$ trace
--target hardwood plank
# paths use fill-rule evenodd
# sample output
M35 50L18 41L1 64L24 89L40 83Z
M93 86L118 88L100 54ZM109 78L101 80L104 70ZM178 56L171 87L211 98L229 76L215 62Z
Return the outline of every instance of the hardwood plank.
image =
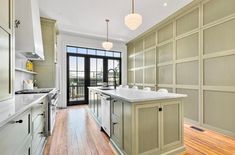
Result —
M108 137L104 133L100 131L100 128L90 114L87 112L88 108L85 104L81 106L75 106L64 109L58 111L57 118L55 126L53 133L49 138L44 151L44 155L113 155L115 154L110 146ZM182 155L235 155L235 138L228 137L208 130L202 132L192 129L189 124L184 124L184 133L185 139L184 139L186 150Z

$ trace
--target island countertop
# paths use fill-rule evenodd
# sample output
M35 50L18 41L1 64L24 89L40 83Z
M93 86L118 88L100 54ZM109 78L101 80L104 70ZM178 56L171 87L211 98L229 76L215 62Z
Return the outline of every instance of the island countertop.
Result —
M46 94L25 94L15 95L15 98L11 99L12 100L5 101L0 103L0 127L4 125L9 121L29 108L38 102L46 96L48 94L44 93Z
M180 98L184 98L188 96L184 94L168 93L162 92L150 91L138 90L126 88L121 88L109 90L104 90L98 89L101 87L89 87L89 89L90 89L101 92L105 94L110 95L110 96L119 98L129 102L140 102L147 101L162 100L169 99Z

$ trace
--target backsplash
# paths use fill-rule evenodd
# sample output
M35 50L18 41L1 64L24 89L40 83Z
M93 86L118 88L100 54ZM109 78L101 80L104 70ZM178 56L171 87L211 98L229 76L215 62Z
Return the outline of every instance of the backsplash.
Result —
M23 72L19 71L15 71L15 91L22 90L23 88L23 81L26 80L33 80L33 78L34 78L32 74L30 74ZM16 57L15 62L16 69L17 68L26 69L26 64L27 60L26 58Z

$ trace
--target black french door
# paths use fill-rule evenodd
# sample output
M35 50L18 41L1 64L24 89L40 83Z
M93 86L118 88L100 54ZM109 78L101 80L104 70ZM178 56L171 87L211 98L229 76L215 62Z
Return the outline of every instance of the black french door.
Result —
M118 69L117 79L117 83L120 84L121 82L121 58L105 57L101 56L91 55L72 53L67 53L67 102L68 106L70 105L87 104L88 102L88 87L91 86L102 86L103 82L107 82L110 84L108 85L113 85L112 75L113 75L112 72L107 73L109 69Z

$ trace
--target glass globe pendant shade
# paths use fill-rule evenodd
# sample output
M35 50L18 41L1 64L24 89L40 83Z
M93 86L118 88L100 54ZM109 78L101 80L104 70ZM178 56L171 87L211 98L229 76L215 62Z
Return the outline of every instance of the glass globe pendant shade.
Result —
M113 45L113 43L111 42L106 41L102 43L102 47L106 50L108 50L112 49Z
M132 30L136 30L142 23L142 16L136 13L132 13L125 16L125 24L128 28Z

